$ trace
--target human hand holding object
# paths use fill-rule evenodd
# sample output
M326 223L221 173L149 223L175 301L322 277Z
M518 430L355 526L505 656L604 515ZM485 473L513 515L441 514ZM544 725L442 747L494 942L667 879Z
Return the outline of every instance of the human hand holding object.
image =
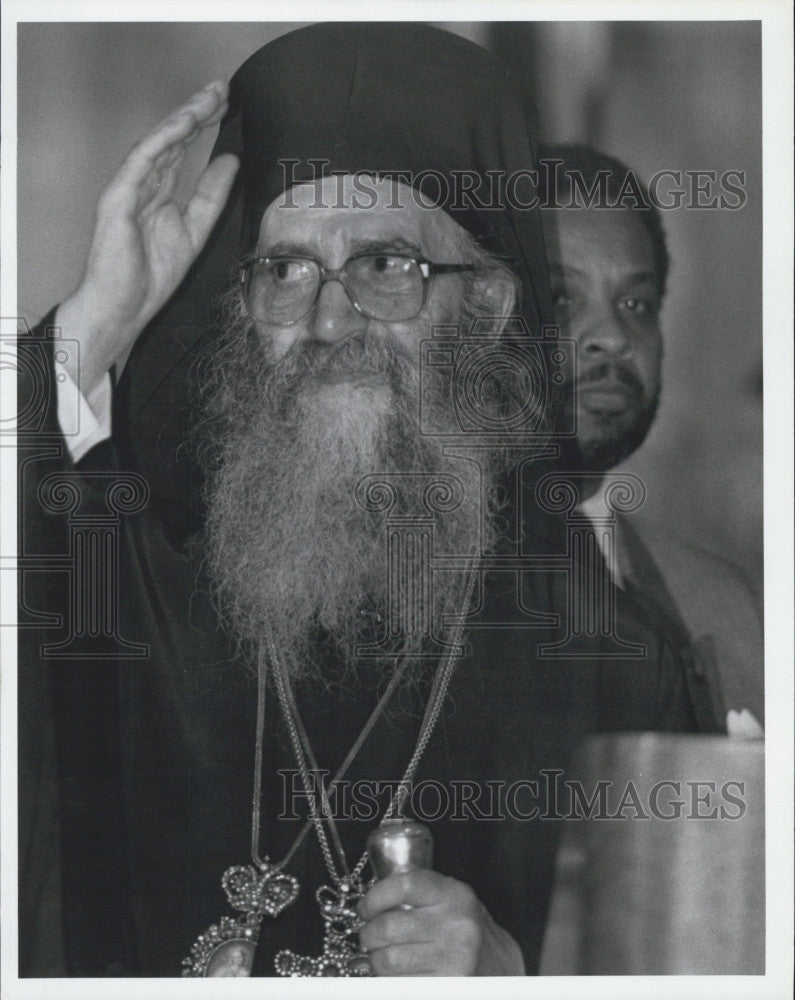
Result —
M198 93L159 124L146 138L136 145L99 200L94 231L84 276L77 290L58 308L55 323L81 342L80 372L67 370L87 396L113 364L122 367L136 339L149 321L170 298L203 246L228 197L240 161L229 153L217 157L205 168L188 203L183 207L173 199L187 148L204 129L216 124L227 110L227 85L217 81Z
M373 858L374 852L368 843L378 879L358 904L358 914L364 923L360 931L360 943L367 952L372 974L386 976L409 975L524 975L524 962L518 945L508 933L497 925L468 885L418 865L420 861L430 863L430 854L421 834L408 838L408 846L385 851L386 856Z

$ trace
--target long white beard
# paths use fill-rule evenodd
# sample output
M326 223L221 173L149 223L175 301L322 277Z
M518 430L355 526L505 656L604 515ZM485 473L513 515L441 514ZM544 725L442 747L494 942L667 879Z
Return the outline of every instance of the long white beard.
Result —
M385 514L366 511L356 499L357 486L366 475L386 474L397 488L395 512L410 515L425 513L422 496L429 474L455 475L463 485L463 503L436 518L433 529L434 554L468 555L493 543L483 500L489 492L495 470L444 455L434 439L420 434L417 365L394 344L380 340L352 341L333 351L313 343L297 344L278 364L269 364L257 342L250 337L238 340L237 359L220 394L224 428L219 445L221 458L208 494L209 563L230 632L255 653L268 635L293 677L321 676L325 653L317 640L331 643L343 668L353 663L355 649L373 612L385 616L388 601L398 596L388 589ZM445 614L461 611L462 572L434 573L430 617L438 624ZM440 428L453 426L449 400L437 399L432 417ZM362 382L330 384L321 377L331 371L370 375ZM419 651L410 641L405 652Z

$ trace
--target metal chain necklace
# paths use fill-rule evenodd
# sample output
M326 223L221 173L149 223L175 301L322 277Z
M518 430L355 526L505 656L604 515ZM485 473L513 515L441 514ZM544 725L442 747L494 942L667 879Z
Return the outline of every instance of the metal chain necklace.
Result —
M287 865L313 825L312 819L308 820L283 858L274 863L259 854L261 814L261 796L266 692L267 688L267 657L260 656L258 666L258 689L251 847L253 866L234 866L225 872L222 879L222 886L232 907L243 911L242 915L235 918L224 916L197 938L188 957L183 960L182 975L187 977L250 976L261 922L265 915L275 917L295 899L299 888L296 880L282 871ZM358 739L351 748L335 776L334 781L341 780L378 717L384 709L405 671L405 663L398 666Z
M183 965L183 977L250 976L261 923L266 915L276 918L299 894L298 880L283 871L310 830L314 826L323 859L334 887L322 886L315 893L325 930L322 954L316 958L300 956L288 950L279 951L275 959L276 973L282 976L369 976L368 961L356 938L360 924L355 906L369 886L362 881L362 873L369 859L366 849L352 870L348 866L342 845L330 808L325 784L320 778L320 810L309 768L320 774L299 714L287 673L268 635L266 657L259 657L254 791L252 810L252 866L234 866L226 870L221 881L231 907L243 912L237 917L224 916L198 937ZM260 855L261 793L267 671L267 659L271 663L276 690L310 808L310 817L283 858L278 863ZM455 666L457 652L475 584L475 560L473 556L466 573L461 613L452 630L448 650L437 669L415 746L403 776L382 819L388 819L400 813L411 782L437 722ZM389 683L332 781L339 781L355 758L404 674L408 660L400 660ZM344 872L339 873L329 841L329 833Z

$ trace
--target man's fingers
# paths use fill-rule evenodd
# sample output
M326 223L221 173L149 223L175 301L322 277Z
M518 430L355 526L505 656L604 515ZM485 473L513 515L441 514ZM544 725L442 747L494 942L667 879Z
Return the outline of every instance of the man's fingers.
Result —
M185 157L185 144L176 144L163 151L154 161L154 168L158 171L166 170L178 163Z
M191 141L200 133L201 129L217 123L226 111L228 87L223 81L215 81L195 94L184 104L170 114L157 125L153 131L134 148L133 153L138 153L145 159L158 154L157 146L165 141L174 141L173 136L178 136L180 140Z
M410 910L393 909L381 913L363 925L360 931L360 943L369 952L392 945L428 943L430 939L421 907Z
M427 906L437 904L445 891L454 891L459 884L433 870L416 870L408 872L397 873L375 883L357 906L358 915L365 921L371 920L380 913L406 904L410 906Z
M211 161L199 178L196 190L185 211L184 220L193 247L197 250L204 244L228 197L239 166L239 159L232 154L222 154Z
M140 218L142 222L156 213L160 208L171 200L177 187L181 157L169 167L152 173L140 190L140 196L136 211L140 213Z
M149 135L136 145L125 161L117 175L103 196L104 202L111 202L116 210L132 209L138 200L137 189L159 162L180 151L205 128L217 123L226 111L227 86L217 81L193 96L186 104L162 121Z
M209 127L219 122L227 110L228 104L228 85L222 81L217 81L209 86L216 89L219 96L219 100L217 106L206 119L201 122L201 127Z
M375 950L368 955L368 960L373 974L377 976L396 976L429 975L436 974L437 963L434 959L436 954L434 946L426 944L402 944L389 946Z

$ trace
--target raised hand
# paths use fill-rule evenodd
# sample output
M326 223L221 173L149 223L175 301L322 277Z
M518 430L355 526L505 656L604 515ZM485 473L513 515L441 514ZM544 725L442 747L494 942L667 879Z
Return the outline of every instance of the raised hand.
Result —
M186 149L202 130L219 122L227 107L227 85L217 81L195 95L184 105L171 114L131 151L118 173L100 197L92 243L83 279L77 290L58 310L55 322L81 341L80 387L87 396L113 364L123 365L136 339L151 318L168 301L203 246L228 197L239 163L230 153L215 158L201 174L191 200L181 207L173 199Z
M381 976L425 975L430 976L480 976L525 975L524 962L518 945L507 931L497 925L470 887L461 882L427 869L416 869L391 875L375 883L358 905L358 913L364 923L360 933L360 941L368 956L373 974Z

